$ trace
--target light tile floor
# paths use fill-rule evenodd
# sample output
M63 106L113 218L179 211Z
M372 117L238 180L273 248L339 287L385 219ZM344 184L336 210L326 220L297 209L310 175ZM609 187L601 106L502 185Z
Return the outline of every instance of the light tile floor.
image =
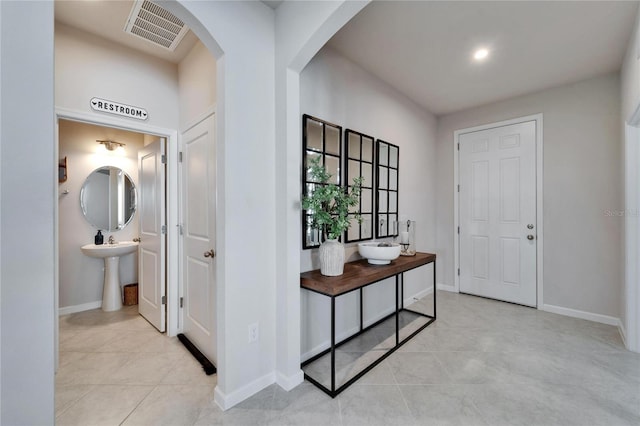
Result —
M333 400L307 382L287 393L274 384L230 410L222 412L212 400L216 376L206 376L200 366L175 338L169 338L157 332L137 314L137 307L128 307L119 312L107 313L97 310L60 317L60 367L56 379L56 424L61 425L300 425L574 425L640 425L640 355L626 351L615 327L561 316L523 307L465 295L438 292L438 320ZM342 348L343 353L362 351L356 342L356 349Z

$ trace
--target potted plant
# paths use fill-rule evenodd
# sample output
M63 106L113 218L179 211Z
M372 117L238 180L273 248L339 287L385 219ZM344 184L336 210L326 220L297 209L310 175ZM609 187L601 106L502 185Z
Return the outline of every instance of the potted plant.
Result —
M343 274L344 262L344 245L337 240L351 225L350 217L356 219L359 223L363 220L358 213L349 212L350 208L358 205L363 177L353 178L353 184L350 192L348 189L329 182L332 176L320 162L320 156L310 159L308 166L308 172L311 181L315 182L315 187L311 193L302 198L302 206L310 215L313 227L321 231L323 241L319 250L320 257L321 275L336 276Z

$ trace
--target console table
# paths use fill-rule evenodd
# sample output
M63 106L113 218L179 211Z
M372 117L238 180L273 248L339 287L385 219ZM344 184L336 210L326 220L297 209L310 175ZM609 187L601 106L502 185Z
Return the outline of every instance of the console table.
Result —
M330 348L302 363L301 368L330 353L331 375L331 384L330 388L323 385L317 380L305 373L305 378L330 396L335 397L421 331L436 320L436 255L428 253L418 253L410 257L401 256L387 265L373 265L368 263L366 259L345 263L343 275L335 277L324 276L317 270L302 273L300 282L301 288L329 297L331 301L331 339ZM395 315L395 345L389 349L382 356L371 363L342 385L336 388L336 364L335 353L337 348ZM426 265L433 263L433 316L405 308L403 300L404 288L404 272ZM363 288L391 277L395 277L395 311L370 326L363 328ZM359 311L360 317L359 332L339 342L336 342L335 321L335 302L336 298L356 290L360 290L360 304ZM428 321L404 339L400 339L400 325L399 316L402 310L428 318Z

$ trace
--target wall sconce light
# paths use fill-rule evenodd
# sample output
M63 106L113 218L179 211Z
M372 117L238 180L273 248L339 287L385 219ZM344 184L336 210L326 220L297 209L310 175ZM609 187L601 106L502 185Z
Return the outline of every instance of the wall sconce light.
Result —
M124 144L121 142L112 141L108 140L103 141L99 140L96 140L97 143L104 145L104 147L107 151L124 150Z
M98 140L95 142L97 142L102 145L101 148L108 151L112 151L123 152L125 144L123 143L118 142L110 140Z

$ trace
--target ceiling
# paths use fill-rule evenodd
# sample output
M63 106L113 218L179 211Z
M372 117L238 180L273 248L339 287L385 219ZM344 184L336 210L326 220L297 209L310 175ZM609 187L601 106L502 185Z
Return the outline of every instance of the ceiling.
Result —
M55 21L85 31L114 42L176 64L183 60L198 40L192 31L188 32L174 51L170 51L145 40L124 32L124 28L127 22L129 15L134 4L134 0L55 0ZM262 3L275 10L284 0L263 0ZM161 6L161 1L156 2Z
M400 91L434 114L440 115L560 85L619 70L633 26L639 3L627 1L516 1L374 1L366 7L331 39L328 45ZM198 41L190 30L173 53L123 31L133 4L134 0L55 0L56 21L88 32L174 63L179 63ZM472 60L472 54L479 46L490 49L490 56L480 64ZM265 1L271 8L277 8L283 1Z
M441 115L619 70L633 29L638 3L627 1L592 2L588 1L551 2L427 1L412 2L396 1L376 1L367 6L332 38L328 45L400 91L434 114ZM481 63L471 58L478 47L486 47L490 52L489 57Z
M90 1L82 0L55 0L55 21L79 29L159 58L177 64L188 54L198 40L196 36L189 30L174 51L162 48L148 41L123 32L134 3L134 0L94 0Z

